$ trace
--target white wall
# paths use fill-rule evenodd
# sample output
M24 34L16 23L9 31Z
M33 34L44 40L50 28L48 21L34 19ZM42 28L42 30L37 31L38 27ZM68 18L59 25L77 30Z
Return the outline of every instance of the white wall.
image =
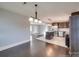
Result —
M3 9L0 9L0 48L3 47L13 44L19 43L19 42L23 41L30 40L30 29L29 26L30 28L30 24L28 20L28 17L24 16L14 13L8 11Z
M44 34L44 31L45 33L47 29L45 28L47 27L46 24L31 24L32 28L31 32L32 30L32 34L39 33L40 34Z

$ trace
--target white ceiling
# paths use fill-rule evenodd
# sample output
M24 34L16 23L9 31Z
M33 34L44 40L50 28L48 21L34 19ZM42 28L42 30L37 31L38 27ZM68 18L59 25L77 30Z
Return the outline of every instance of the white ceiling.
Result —
M69 17L72 12L79 11L79 3L77 2L26 2L28 3L24 5L23 2L0 2L0 7L13 12L17 13L27 16L31 17L29 16L34 16L34 10L35 12L34 4L37 3L38 5L38 16L42 21L51 23L52 22L59 22L68 21L69 19Z

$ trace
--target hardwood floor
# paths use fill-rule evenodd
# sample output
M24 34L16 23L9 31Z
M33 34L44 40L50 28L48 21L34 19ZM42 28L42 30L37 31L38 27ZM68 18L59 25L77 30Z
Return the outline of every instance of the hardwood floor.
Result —
M25 44L24 44L11 48L8 49L3 51L0 51L0 57L60 57L69 56L68 49L66 48L55 45L43 42L39 40L35 40L35 39L31 41Z

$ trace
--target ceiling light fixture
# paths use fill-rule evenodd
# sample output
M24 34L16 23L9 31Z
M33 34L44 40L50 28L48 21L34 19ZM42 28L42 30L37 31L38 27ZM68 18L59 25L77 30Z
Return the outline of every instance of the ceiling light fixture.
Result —
M37 11L37 6L39 5L35 4L35 17L32 17L32 15L29 19L30 22L37 23L42 23L42 21L40 21L40 20L37 16L38 12Z

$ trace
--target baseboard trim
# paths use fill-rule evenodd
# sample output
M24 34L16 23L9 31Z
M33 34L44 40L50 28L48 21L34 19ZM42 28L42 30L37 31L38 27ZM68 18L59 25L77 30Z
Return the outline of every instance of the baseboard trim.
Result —
M13 47L26 43L30 41L31 40L24 40L26 41L22 41L17 43L13 43L13 44L1 47L0 46L0 51L2 51Z

